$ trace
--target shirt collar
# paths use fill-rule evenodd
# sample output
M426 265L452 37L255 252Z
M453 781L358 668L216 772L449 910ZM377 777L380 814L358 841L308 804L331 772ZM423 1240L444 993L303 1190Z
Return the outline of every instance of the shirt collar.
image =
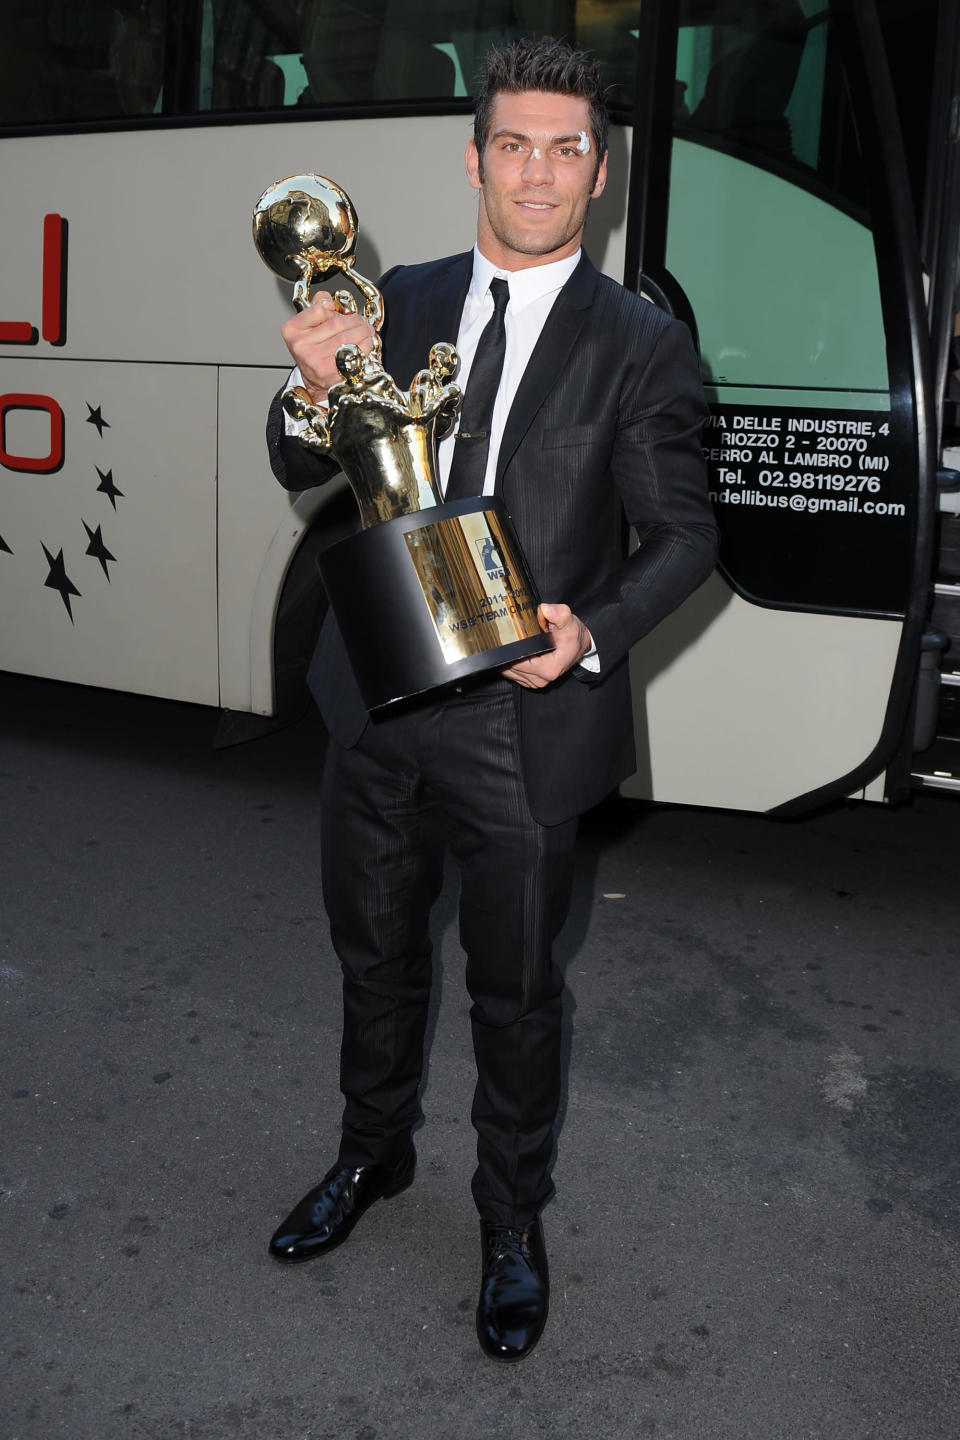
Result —
M539 299L560 290L573 273L580 261L582 253L580 248L571 256L557 261L513 271L500 270L485 258L475 244L473 255L473 269L469 297L474 304L480 302L488 290L491 279L499 276L508 280L511 310L515 313Z

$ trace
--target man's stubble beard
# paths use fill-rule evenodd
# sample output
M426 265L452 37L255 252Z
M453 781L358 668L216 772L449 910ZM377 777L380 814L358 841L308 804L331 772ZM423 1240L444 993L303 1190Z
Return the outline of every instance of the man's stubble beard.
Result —
M569 224L553 235L538 236L512 226L502 213L498 218L498 224L494 224L486 204L486 192L482 189L480 194L487 225L499 243L515 253L530 256L548 255L562 248L579 235L584 228L589 211L590 201L588 197L580 218L571 214Z

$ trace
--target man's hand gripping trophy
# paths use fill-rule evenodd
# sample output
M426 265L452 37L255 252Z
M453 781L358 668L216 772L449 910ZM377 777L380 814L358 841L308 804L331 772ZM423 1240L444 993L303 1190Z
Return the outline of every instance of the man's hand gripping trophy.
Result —
M254 240L261 257L277 276L294 282L293 301L298 313L282 326L283 337L298 367L302 382L285 391L282 402L286 413L305 426L299 438L306 447L331 456L344 466L359 501L364 525L442 502L428 457L435 453L436 441L450 432L460 400L460 389L451 382L459 363L455 346L441 341L431 348L428 366L417 373L408 391L403 391L382 367L380 331L384 318L383 299L377 287L354 269L358 224L352 201L334 182L318 175L301 175L272 186L261 196L254 213ZM371 445L382 454L385 447L394 449L393 474L374 501L368 487ZM310 285L331 273L341 273L351 281L364 300L362 316L352 291L318 292L311 300Z
M460 400L460 389L450 382L460 363L456 348L448 342L438 342L431 347L428 367L420 370L405 393L382 367L379 333L373 329L369 349L365 354L361 342L348 341L337 348L333 357L340 380L326 388L326 405L314 403L305 387L296 385L283 393L284 410L298 421L306 421L309 429L301 436L302 443L326 453L335 445L341 428L350 423L344 408L354 405L374 406L392 412L399 424L433 422L438 440L450 432ZM335 313L349 317L359 313L355 298L348 290L338 290L331 298ZM314 304L323 302L326 311L330 303L327 296L316 296Z

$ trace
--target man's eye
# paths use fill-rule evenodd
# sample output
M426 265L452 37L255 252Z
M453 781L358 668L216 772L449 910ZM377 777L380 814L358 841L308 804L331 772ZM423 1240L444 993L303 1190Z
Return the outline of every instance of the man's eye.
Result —
M556 153L559 157L564 159L575 158L579 153L576 147L570 146L558 147Z
M505 144L504 148L507 153L519 153L523 147L519 142L512 141Z

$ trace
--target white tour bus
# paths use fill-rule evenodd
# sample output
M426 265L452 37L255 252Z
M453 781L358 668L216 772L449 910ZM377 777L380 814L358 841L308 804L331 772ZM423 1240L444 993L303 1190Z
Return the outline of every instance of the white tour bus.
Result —
M640 0L406 4L406 0L11 0L0 16L0 186L6 201L0 296L0 669L220 707L222 741L244 738L291 715L303 696L303 669L325 604L315 556L353 526L354 502L344 482L291 497L271 479L263 438L264 413L289 369L279 330L291 293L262 266L250 239L254 201L273 180L306 170L327 174L348 190L360 217L359 270L364 274L470 247L477 203L462 173L476 60L490 41L526 32L564 34L602 59L612 88L611 183L590 217L586 245L601 268L689 321L699 344L711 417L704 439L723 546L717 574L633 654L639 763L627 795L789 814L846 795L899 800L917 783L960 789L960 762L952 758L960 666L960 569L947 454L956 419L949 349L956 307L957 175L949 120L957 89L960 28L954 4L917 0L904 40L881 0ZM908 102L919 82L931 102L919 125Z

